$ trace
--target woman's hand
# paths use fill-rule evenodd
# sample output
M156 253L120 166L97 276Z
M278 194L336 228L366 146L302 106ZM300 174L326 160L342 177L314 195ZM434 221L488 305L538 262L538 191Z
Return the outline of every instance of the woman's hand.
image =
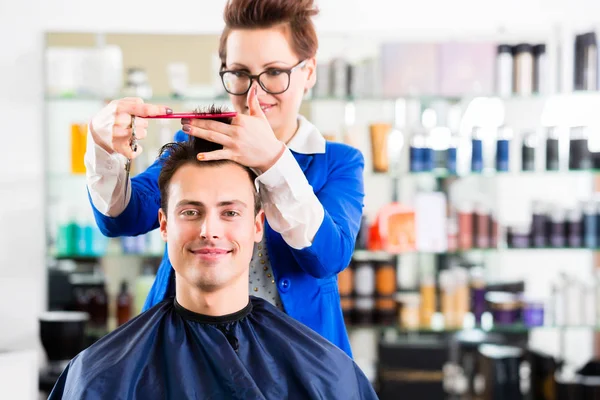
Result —
M130 142L132 134L132 126L131 128L132 115L140 118L135 118L136 134L136 139L142 139L146 138L148 122L142 117L173 113L169 107L150 104L145 104L141 98L125 98L117 100L113 100L93 117L90 124L90 129L94 142L109 153L118 153L123 155L129 159L133 159L142 153L142 147L138 144L136 153L131 149Z
M255 89L251 89L248 96L249 115L239 114L233 118L230 125L219 121L196 119L191 120L187 119L182 120L183 131L191 135L216 143L223 145L223 149L205 153L198 154L198 159L202 161L219 160L225 159L234 161L245 166L256 169L263 173L273 166L285 149L285 144L277 139L265 115L260 106Z

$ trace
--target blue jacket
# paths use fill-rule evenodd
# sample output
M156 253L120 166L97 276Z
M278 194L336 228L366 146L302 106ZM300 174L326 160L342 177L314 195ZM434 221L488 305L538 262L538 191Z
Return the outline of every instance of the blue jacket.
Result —
M364 159L361 152L350 146L341 143L327 142L325 154L303 154L292 152L325 210L324 219L316 234L310 247L298 250L288 246L280 234L272 229L266 221L265 231L268 253L282 303L287 314L311 328L352 356L341 307L337 283L337 274L349 265L360 225L363 207L364 191L363 179ZM161 163L159 159L145 171L131 179L131 200L123 213L116 217L106 217L92 205L98 227L104 235L111 237L141 235L158 228L158 211L160 207L160 197L158 182ZM174 272L165 251L157 276L146 301L145 310L157 304L174 293ZM176 141L187 140L187 135L180 130L175 136Z

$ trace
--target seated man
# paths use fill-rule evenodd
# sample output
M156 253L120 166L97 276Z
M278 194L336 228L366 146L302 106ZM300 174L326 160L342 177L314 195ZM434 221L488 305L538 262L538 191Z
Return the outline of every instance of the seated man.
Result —
M82 352L70 362L53 389L50 399L278 399L377 399L376 394L367 379L354 362L341 350L316 333L263 300L249 295L249 267L254 245L262 238L264 218L252 170L230 161L197 161L196 155L215 145L190 136L190 141L166 145L161 153L164 163L159 179L162 202L159 217L162 238L167 242L168 253L176 274L176 296L153 307Z

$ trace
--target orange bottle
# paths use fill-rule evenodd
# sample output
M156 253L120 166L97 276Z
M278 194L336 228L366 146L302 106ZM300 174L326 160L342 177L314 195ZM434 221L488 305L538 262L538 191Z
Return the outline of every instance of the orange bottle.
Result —
M87 124L81 124L73 123L71 126L71 172L74 174L85 174L84 156L86 151L87 128Z

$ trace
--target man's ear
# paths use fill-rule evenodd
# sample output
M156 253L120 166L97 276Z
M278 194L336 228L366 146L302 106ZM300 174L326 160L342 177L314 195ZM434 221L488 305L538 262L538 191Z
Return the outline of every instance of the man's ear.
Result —
M255 217L255 235L254 240L257 244L258 243L262 240L264 233L264 221L265 215L263 210L260 210Z
M159 222L159 226L161 237L163 241L167 242L167 218L166 213L162 210L164 209L160 208L158 214Z

